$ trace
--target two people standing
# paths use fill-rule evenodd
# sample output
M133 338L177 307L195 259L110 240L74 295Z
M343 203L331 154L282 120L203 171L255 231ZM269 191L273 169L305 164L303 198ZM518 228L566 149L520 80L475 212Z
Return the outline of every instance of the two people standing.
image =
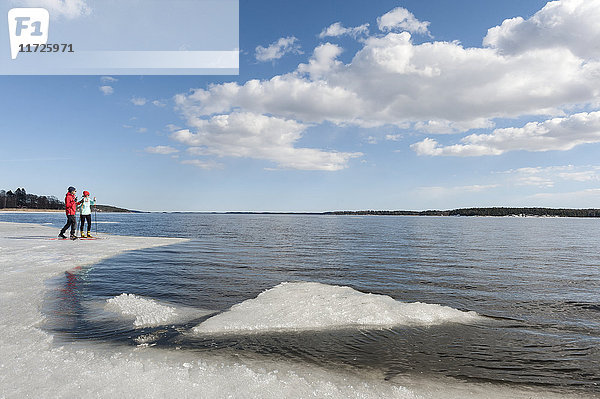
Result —
M75 215L79 207L80 210L80 216L81 224L80 228L81 232L81 237L92 237L90 233L91 229L91 206L96 204L96 198L90 200L89 196L90 196L89 192L84 191L84 198L78 202L76 196L76 188L70 186L65 197L65 209L67 217L67 221L65 225L61 230L58 236L64 239L68 238L64 234L70 226L70 239L78 239L75 234L76 224L76 219ZM84 229L85 221L87 221L87 236L84 236Z

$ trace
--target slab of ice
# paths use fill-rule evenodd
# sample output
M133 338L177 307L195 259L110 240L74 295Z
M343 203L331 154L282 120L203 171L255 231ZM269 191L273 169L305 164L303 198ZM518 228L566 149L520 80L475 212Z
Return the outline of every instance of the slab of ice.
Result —
M132 294L125 293L108 299L100 300L95 299L79 302L84 310L80 316L88 322L100 326L108 328L121 329L131 327L138 328L185 324L191 320L214 314L215 310L204 309L161 301ZM61 323L60 318L56 318L57 322Z
M135 317L133 324L137 327L157 326L171 322L176 319L178 315L175 311L174 307L163 305L152 299L148 299L131 294L124 293L108 300L105 308L106 310L122 314L122 315Z
M255 298L233 306L230 310L208 319L192 329L195 333L252 332L274 330L300 330L354 327L386 327L402 325L423 326L452 322L467 323L483 319L474 312L465 312L445 306L434 304L399 302L388 296L360 292L348 287L330 285L312 282L282 283L260 294Z

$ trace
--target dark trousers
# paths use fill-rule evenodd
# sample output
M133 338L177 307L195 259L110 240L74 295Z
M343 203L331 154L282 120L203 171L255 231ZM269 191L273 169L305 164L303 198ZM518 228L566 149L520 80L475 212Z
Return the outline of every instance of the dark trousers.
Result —
M67 215L67 222L63 228L62 228L60 233L63 234L70 227L71 228L70 235L73 236L75 235L76 223L76 219L75 215Z
M88 227L87 230L88 232L91 231L91 215L80 215L80 229L83 233L86 220L87 222Z

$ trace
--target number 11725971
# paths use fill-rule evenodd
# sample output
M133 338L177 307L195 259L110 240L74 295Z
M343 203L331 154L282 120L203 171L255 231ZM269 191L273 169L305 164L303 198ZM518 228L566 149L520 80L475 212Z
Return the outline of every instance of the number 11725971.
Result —
M19 44L19 52L30 53L36 52L41 53L50 53L63 52L74 53L73 46L72 44Z

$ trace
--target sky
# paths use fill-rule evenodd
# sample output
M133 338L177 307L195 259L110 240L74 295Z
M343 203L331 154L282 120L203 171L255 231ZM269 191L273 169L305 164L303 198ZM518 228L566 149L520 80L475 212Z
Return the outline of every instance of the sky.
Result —
M600 0L522 1L482 1L471 0L389 1L327 0L318 2L241 1L239 5L239 75L202 76L0 76L0 189L23 187L30 193L63 197L68 186L90 191L101 203L146 211L257 211L416 210L498 206L534 206L575 208L600 207L600 46ZM65 19L83 18L95 12L93 0L46 0L69 11Z

